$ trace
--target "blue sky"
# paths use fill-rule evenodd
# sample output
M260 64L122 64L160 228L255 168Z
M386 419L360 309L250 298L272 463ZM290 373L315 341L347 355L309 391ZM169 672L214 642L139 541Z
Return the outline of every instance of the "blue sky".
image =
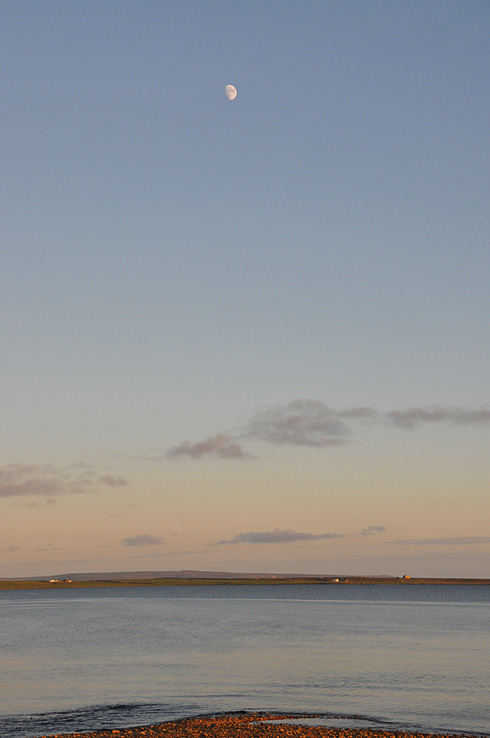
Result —
M60 2L40 3L15 0L0 7L1 159L1 225L2 405L0 467L0 577L66 570L181 569L418 574L490 577L489 492L489 156L490 7L484 2ZM233 102L223 92L229 82L239 91Z

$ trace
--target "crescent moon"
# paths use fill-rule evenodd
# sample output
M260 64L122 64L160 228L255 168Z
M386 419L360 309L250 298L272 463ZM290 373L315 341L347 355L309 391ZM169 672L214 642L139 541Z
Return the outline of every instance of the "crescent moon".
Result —
M227 98L231 101L235 99L237 95L237 90L233 85L229 84L225 86L225 94Z

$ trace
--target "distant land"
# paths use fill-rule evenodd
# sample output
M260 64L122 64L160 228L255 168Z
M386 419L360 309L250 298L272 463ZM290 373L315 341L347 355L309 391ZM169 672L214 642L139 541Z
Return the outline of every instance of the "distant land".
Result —
M121 579L121 580L134 579L218 579L222 580L235 579L264 579L287 578L310 578L310 575L281 573L251 573L219 571L184 570L172 571L140 571L118 572L101 572L75 573L59 575L52 577L59 579L70 579L80 581L93 580L91 581ZM48 577L31 577L28 579L41 579L45 580ZM313 579L317 575L311 575Z
M259 573L242 573L214 571L182 570L180 571L147 571L75 573L16 579L0 579L0 590L25 589L148 586L177 586L242 585L272 585L284 584L331 585L335 586L350 585L391 585L408 586L433 584L490 585L490 578L440 578L381 575L319 575Z

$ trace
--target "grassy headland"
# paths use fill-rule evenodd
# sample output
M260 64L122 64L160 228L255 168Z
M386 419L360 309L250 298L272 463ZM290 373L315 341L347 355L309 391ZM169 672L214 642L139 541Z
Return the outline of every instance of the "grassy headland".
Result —
M220 585L259 585L268 586L301 584L313 586L318 585L344 586L355 585L391 585L402 586L451 584L466 585L490 585L490 579L474 578L422 578L382 577L352 576L347 578L341 577L278 577L273 578L269 577L245 578L182 578L175 577L163 578L148 578L100 579L71 581L27 580L0 580L0 590L57 589L115 587L201 586Z

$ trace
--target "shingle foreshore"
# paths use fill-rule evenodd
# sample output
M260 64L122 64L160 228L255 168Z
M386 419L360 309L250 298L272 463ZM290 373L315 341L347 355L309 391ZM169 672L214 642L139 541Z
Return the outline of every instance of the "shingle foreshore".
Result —
M292 738L296 737L303 738L428 738L429 733L410 733L399 731L378 730L363 728L346 728L304 725L299 723L301 718L324 717L319 715L282 715L249 713L245 714L222 715L191 718L151 725L118 729L105 729L87 732L63 734L52 734L42 738ZM298 719L298 724L291 725L280 720ZM449 738L449 734L438 734L433 738ZM473 738L466 733L463 738Z

